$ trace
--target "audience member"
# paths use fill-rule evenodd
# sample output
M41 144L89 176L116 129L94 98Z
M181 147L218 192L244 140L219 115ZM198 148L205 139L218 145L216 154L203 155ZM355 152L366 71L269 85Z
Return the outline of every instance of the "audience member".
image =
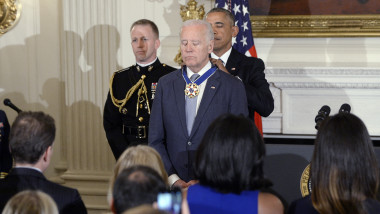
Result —
M115 72L111 79L109 91L105 105L104 110L103 124L108 142L115 158L117 160L124 150L129 146L148 143L148 132L150 112L155 95L157 84L160 77L176 69L161 63L157 57L157 51L160 46L159 31L155 23L146 19L142 19L134 22L130 28L131 38L131 44L135 58L136 64L122 70Z
M161 158L157 151L151 147L144 145L136 145L138 146L133 146L124 151L116 163L114 170L113 176L111 177L108 198L108 202L111 203L113 185L117 177L121 171L131 166L138 165L142 165L150 167L156 170L168 186L168 177L166 172Z
M213 122L207 130L196 154L195 165L195 174L197 179L199 179L199 184L188 187L187 199L190 210L190 213L240 213L238 214L251 213L265 214L272 213L283 213L284 209L280 200L272 194L261 192L258 190L271 184L264 178L263 167L263 161L265 154L265 146L262 137L252 121L242 116L226 115L222 115Z
M241 79L245 86L248 104L249 116L254 121L254 111L258 112L262 116L269 116L272 112L274 108L274 101L267 81L264 73L265 67L264 63L261 59L254 57L248 57L238 51L232 47L232 39L238 34L239 29L235 24L235 19L233 14L228 10L221 8L213 8L206 14L206 21L211 24L214 32L215 42L213 51L211 54L214 63L222 70Z
M210 63L209 56L213 49L214 39L211 25L207 22L203 20L189 20L184 22L180 32L181 52L185 65L180 69L162 77L159 82L150 120L149 144L159 152L163 160L167 172L169 176L169 182L171 186L177 186L185 188L192 184L197 183L194 179L193 169L194 155L207 128L213 120L220 115L225 113L242 114L248 116L247 98L245 92L244 86L240 80L218 69Z
M58 210L57 206L53 200L50 196L40 191L30 190L25 190L18 193L11 198L7 203L2 213L3 214L58 214Z
M0 179L0 210L2 210L9 199L14 195L21 191L28 189L35 190L39 190L46 193L52 197L56 203L60 213L87 213L86 209L80 196L77 190L59 185L48 180L44 177L43 173L49 166L53 151L53 143L56 131L54 119L52 117L41 112L20 112L12 125L10 135L10 149L15 161L15 166L5 179Z
M379 173L378 164L369 134L365 125L358 117L352 114L340 113L325 119L318 131L315 143L314 151L310 165L311 169L310 173L311 185L312 188L311 195L293 202L289 209L289 213L314 213L333 214L364 213L371 214L380 213L380 202L376 200L376 194L378 190L379 182Z
M157 196L159 192L165 192L167 189L167 187L163 180L156 170L146 166L136 165L125 169L120 173L115 181L113 189L113 196L111 208L112 211L117 214L121 213L129 209L145 204L152 205L157 200Z
M13 163L12 157L9 150L9 138L10 126L6 115L4 111L0 110L0 179L4 178L8 173L12 167L12 161Z

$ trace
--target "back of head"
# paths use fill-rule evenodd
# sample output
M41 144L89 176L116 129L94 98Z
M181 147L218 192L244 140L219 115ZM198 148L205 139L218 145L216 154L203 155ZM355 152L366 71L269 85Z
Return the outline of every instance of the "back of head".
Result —
M21 112L16 118L12 125L10 135L10 149L16 163L25 163L32 164L36 163L49 146L52 146L55 136L56 127L55 129L54 119L50 116L41 112Z
M168 181L168 177L162 161L161 157L157 151L153 148L146 145L139 145L131 147L124 151L118 160L115 166L114 173L114 179L110 182L113 183L116 178L121 171L131 166L137 165L141 165L150 167L157 171L160 175L166 184Z
M51 197L45 193L40 191L28 190L20 192L12 197L7 203L2 213L3 214L22 214L26 213L31 214L58 214L58 210L57 206Z
M253 190L264 186L267 184L263 174L263 159L265 155L265 146L259 132L252 121L242 116L226 115L222 115L213 122L207 130L197 151L195 165L195 174L202 185L209 186L221 192L230 192L239 193L244 190Z
M343 113L339 113L325 120L319 130L316 138L314 152L311 163L312 202L315 208L321 213L361 213L363 208L362 203L366 198L375 198L377 191L379 174L377 161L369 134L365 125L358 117L352 114Z
M140 205L147 204L152 204L157 198L158 193L166 191L166 185L159 174L151 168L146 166L136 165L125 169L119 174L114 184L113 191L113 203L114 209L117 213L121 213L129 209Z

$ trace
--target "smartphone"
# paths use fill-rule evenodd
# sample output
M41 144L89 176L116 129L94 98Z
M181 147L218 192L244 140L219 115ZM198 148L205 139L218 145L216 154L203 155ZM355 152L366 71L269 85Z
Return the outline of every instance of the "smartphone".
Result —
M182 195L181 191L176 191L174 192L167 192L159 193L157 197L157 201L158 209L161 210L162 210L170 214L180 214L181 212Z

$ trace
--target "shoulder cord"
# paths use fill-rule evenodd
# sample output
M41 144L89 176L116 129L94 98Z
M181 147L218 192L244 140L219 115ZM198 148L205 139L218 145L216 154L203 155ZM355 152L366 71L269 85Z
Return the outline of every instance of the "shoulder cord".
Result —
M119 108L119 112L121 113L122 109L127 102L131 97L138 87L140 87L139 92L138 90L138 95L137 99L144 93L146 98L148 109L148 113L150 114L149 102L147 94L147 90L144 80L146 76L144 75L142 75L140 80L132 87L131 87L127 93L125 98L121 100L116 99L113 94L113 90L112 85L115 74L114 72L110 80L110 93L111 99L114 105ZM138 108L139 100L137 100L137 104L136 117L138 114Z

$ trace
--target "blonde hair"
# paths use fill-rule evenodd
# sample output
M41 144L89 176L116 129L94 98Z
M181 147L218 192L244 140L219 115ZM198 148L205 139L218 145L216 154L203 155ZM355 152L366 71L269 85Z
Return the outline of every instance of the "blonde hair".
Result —
M153 148L146 145L139 145L130 147L123 152L117 161L114 168L114 172L112 176L110 181L109 192L109 196L112 196L112 190L116 179L120 172L127 168L131 166L137 165L141 165L150 167L157 171L158 173L163 179L166 185L168 185L168 176L164 167L161 157L157 151ZM108 198L109 203L111 198Z
M32 214L58 214L58 209L56 204L50 196L45 193L38 190L26 190L20 192L12 197L7 203L2 213L3 214L21 214L25 213Z

